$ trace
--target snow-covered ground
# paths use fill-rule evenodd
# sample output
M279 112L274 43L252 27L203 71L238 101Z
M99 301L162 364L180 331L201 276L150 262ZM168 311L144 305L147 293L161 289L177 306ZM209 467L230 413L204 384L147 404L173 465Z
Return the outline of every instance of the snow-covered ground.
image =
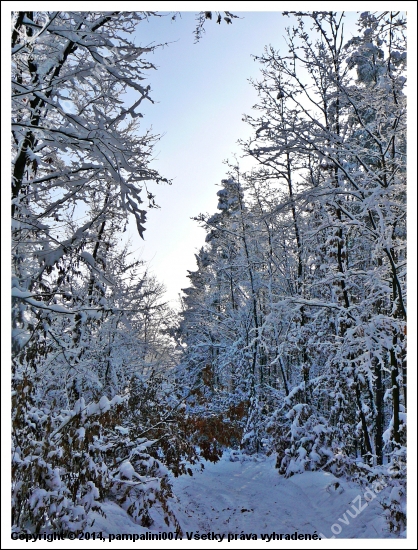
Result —
M332 536L331 526L338 523L342 529L334 526L334 531L339 532L338 538L374 538L390 536L387 532L378 495L368 504L361 489L354 483L345 482L326 472L307 472L287 478L278 475L274 458L231 462L226 455L218 464L205 463L205 469L191 477L183 476L174 481L174 490L178 500L178 516L185 531L228 533L254 533L258 535L276 533L322 534L328 538Z
M228 541L228 534L237 536L254 534L258 537L282 534L282 541L286 540L285 535L304 534L317 535L322 538L329 538L336 534L336 538L391 538L395 536L387 531L383 510L379 503L386 489L378 494L369 492L365 494L366 489L325 472L306 472L286 479L278 474L273 457L232 461L228 453L216 464L205 462L203 471L196 469L193 476L182 476L172 481L175 497L171 503L184 531L183 540L187 540L187 535L196 541L195 535L211 535L206 541L218 541L224 534L224 541ZM113 504L108 502L105 519L97 515L94 529L104 533L132 533L145 534L147 530L133 523L125 512ZM171 531L154 512L155 523L149 531L153 532Z

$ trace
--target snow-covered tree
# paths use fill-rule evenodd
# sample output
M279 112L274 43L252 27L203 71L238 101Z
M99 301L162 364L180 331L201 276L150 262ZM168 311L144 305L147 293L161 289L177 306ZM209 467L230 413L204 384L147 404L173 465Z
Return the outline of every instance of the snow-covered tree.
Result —
M205 353L200 327L208 327L216 337L216 368L227 378L239 365L237 350L244 350L248 368L240 371L240 380L247 383L246 425L241 443L244 448L259 451L262 447L249 441L264 441L265 449L277 452L280 471L286 475L320 466L354 475L362 456L361 473L405 456L406 382L405 346L406 300L405 270L406 254L406 77L405 18L401 12L362 13L358 21L358 36L344 40L344 15L333 12L297 12L287 34L288 53L282 54L270 46L259 59L262 66L260 81L253 83L259 94L256 115L245 117L254 130L253 136L242 144L244 154L252 157L258 166L249 173L239 175L239 207L233 211L227 186L219 192L221 215L201 217L208 229L207 245L199 255L208 257L207 268L198 262L198 271L191 274L192 287L186 291L184 319L186 351L184 368L190 368L189 358ZM220 308L210 316L204 306L216 298ZM202 319L198 330L189 330L189 320ZM245 314L247 334L239 322L240 314ZM233 288L236 308L230 307ZM238 185L236 176L228 185ZM197 298L189 308L190 296Z
M152 523L151 506L157 505L168 523L180 529L167 504L170 488L166 464L177 473L184 471L185 456L193 460L194 452L178 428L182 411L170 384L170 372L177 354L170 333L173 315L162 299L163 289L121 242L129 217L133 217L142 237L147 208L156 207L151 185L165 180L149 166L155 137L141 127L140 103L151 100L148 86L143 85L146 71L154 67L145 57L156 47L144 48L135 45L131 37L139 23L156 14L148 12L16 12L12 13L12 343L13 357L12 512L14 529L32 531L82 532L89 524L89 511L102 511L100 503L106 498L115 500L143 525ZM172 427L165 419L176 419Z

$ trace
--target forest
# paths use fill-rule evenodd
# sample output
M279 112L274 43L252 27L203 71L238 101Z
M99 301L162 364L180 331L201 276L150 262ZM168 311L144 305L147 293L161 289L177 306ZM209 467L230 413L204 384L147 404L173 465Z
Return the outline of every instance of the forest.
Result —
M239 157L230 160L217 195L217 213L195 215L196 223L207 231L177 312L164 301L164 285L155 278L122 237L131 218L142 238L149 209L158 207L158 185L169 179L150 165L158 137L143 129L141 103L153 101L147 79L153 65L148 56L158 46L138 47L132 38L138 26L158 12L12 12L12 517L13 532L79 534L92 528L92 513L104 516L108 501L122 508L137 525L153 530L157 510L172 532L185 532L173 505L173 479L194 475L205 462L215 466L227 452L242 459L273 456L276 476L287 480L319 470L366 488L377 479L385 483L380 502L388 534L403 535L406 524L406 26L405 11L358 13L357 35L346 39L342 12L282 12L288 23L286 53L269 46L257 59L260 77L252 83L258 94L257 106L245 118L253 137L240 141L241 158L252 158L254 169L242 171ZM196 40L204 40L205 25L240 23L231 12L197 13Z

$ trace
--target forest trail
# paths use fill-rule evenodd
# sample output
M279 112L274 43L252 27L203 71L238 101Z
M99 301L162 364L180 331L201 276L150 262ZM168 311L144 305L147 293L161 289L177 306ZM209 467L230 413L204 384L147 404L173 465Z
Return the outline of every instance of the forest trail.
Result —
M307 472L287 478L280 476L275 468L275 458L271 457L261 460L231 461L227 455L216 464L206 462L204 471L194 473L193 477L182 476L173 481L174 492L178 499L176 514L186 532L197 531L201 534L211 532L223 534L234 533L254 533L258 535L276 533L321 533L328 538L334 536L331 527L337 522L341 528L338 538L377 538L390 536L385 529L385 522L378 495L368 504L363 495L364 489L324 472ZM334 531L339 531L339 527L334 527Z
M204 535L210 534L225 535L224 542L229 534L256 534L261 543L261 535L281 534L316 534L329 538L336 534L336 538L398 538L395 534L389 533L380 502L387 494L388 488L371 497L369 491L367 501L364 495L366 489L326 472L307 472L286 478L277 473L274 456L232 461L227 451L217 464L204 461L204 470L195 465L193 476L184 475L171 480L175 497L171 501L171 507L183 530L183 540L187 540L187 533L192 540L195 534ZM94 527L104 535L122 533L145 534L148 530L133 522L131 517L114 502L105 502L103 508L107 517L91 512L90 517L95 519ZM160 513L155 509L150 509L154 522L148 532L154 533L173 532L173 528L167 528ZM209 541L205 541L205 547L209 547ZM228 547L235 547L232 541Z

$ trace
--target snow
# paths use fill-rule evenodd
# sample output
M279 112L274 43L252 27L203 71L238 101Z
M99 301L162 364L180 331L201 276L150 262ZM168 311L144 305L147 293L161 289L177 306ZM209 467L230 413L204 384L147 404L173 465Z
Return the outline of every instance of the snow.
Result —
M119 471L120 469L120 475L121 479L126 479L131 480L134 478L140 478L139 474L136 473L132 465L129 461L124 461L120 466Z
M15 297L23 299L28 303L38 308L45 309L59 313L72 313L68 309L63 306L56 304L47 304L43 301L36 300L31 298L32 292L24 291L16 286L13 286L11 293L12 297Z
M90 266L95 267L96 265L96 263L93 257L89 252L85 251L84 251L80 253L80 257L84 259Z
M32 293L27 291L24 291L19 288L15 286L12 288L11 296L25 299L26 298L30 298L32 295Z
M185 475L172 479L174 497L171 501L171 506L183 530L183 546L187 540L187 534L226 536L221 544L227 542L228 534L254 534L258 536L257 544L266 543L273 533L283 536L282 542L273 538L277 545L285 543L284 534L317 534L321 539L334 537L343 539L360 538L398 538L388 532L380 500L390 492L388 488L373 491L373 486L361 488L356 484L322 471L304 473L285 478L279 475L275 465L276 457L255 457L251 459L235 452L226 452L217 464L204 461L204 470L196 466L192 477ZM163 517L154 508L150 511L155 522L149 531L133 522L131 518L114 503L106 502L103 506L106 518L95 512L90 512L90 519L95 519L94 531L102 531L103 536L121 533L155 533L173 531L164 524ZM229 548L240 547L246 544L240 539L228 542ZM152 541L153 547L159 543Z
M134 523L128 513L115 503L111 502L106 502L101 505L101 508L105 515L104 516L96 512L90 512L89 516L90 520L94 520L93 526L89 531L101 532L106 538L110 532L114 534L119 533L146 533L148 530Z

